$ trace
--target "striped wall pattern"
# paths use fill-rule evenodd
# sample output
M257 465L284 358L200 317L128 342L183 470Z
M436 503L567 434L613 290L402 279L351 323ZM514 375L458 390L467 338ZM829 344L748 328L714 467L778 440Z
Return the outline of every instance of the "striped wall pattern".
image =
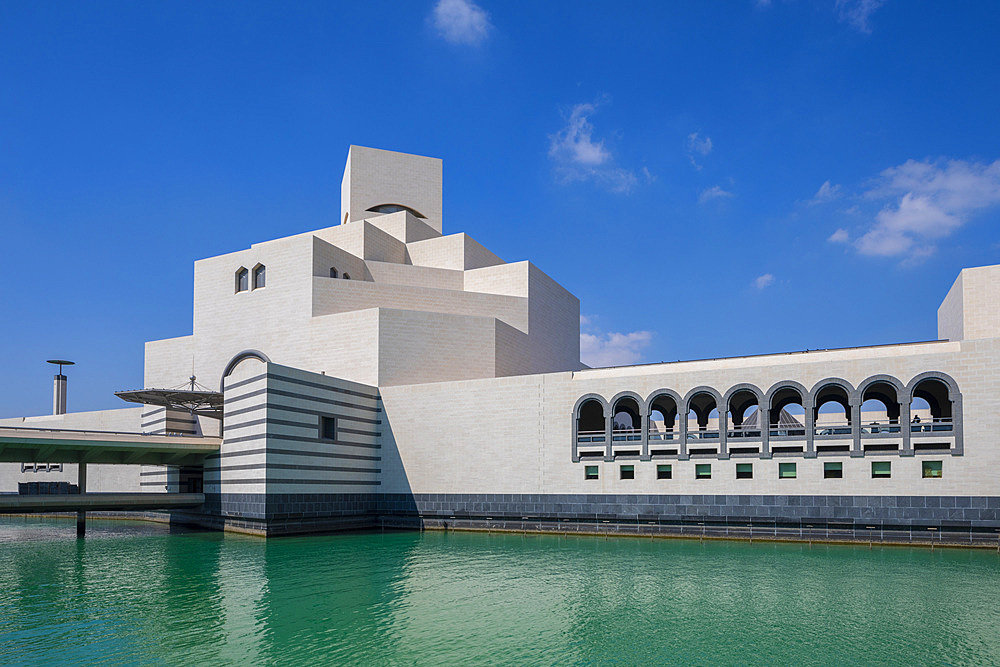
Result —
M146 406L141 418L141 432L149 434L163 434L202 435L197 417L183 410L170 409L163 407Z
M141 432L147 434L164 434L173 433L187 435L202 435L197 418L188 412L153 406L145 406L141 419ZM188 479L199 478L202 472L198 469L179 469L175 467L143 465L140 470L140 485L145 491L156 492L179 492L188 490Z
M377 388L267 362L258 376L224 381L223 443L218 455L205 460L204 493L217 498L222 516L264 521L287 514L287 506L308 503L315 516L342 515L346 508L340 500L354 494L376 493L380 484L382 405ZM321 437L322 418L335 419L336 431L334 438Z

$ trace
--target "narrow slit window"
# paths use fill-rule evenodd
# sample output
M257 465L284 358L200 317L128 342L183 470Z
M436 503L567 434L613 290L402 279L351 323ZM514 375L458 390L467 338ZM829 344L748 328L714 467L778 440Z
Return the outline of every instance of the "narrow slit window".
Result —
M246 268L242 267L236 272L235 283L235 290L237 293L249 290L249 272Z
M349 274L345 272L343 275L343 279L348 280L350 280L351 279Z
M843 462L824 462L824 478L829 479L836 478L838 479L843 478Z
M891 478L891 461L873 461L871 465L871 474L872 478Z
M779 464L779 479L797 478L797 467L795 462L783 462Z
M264 265L259 265L254 268L253 275L253 285L254 289L257 289L265 287L265 274L266 270Z
M635 479L635 470L634 465L621 465L620 468L620 479L626 480L627 479Z
M941 478L943 470L943 461L922 461L922 478Z
M711 464L695 464L695 479L711 479Z
M336 418L332 417L320 417L320 438L327 440L336 440L337 438Z
M329 271L329 276L332 278L338 278L339 276L338 270L334 267L331 267Z
M750 463L736 463L736 479L751 479L753 476L753 465Z
M669 464L658 464L656 468L657 474L657 479L672 479L672 466Z
M599 467L595 465L589 465L585 467L585 480L597 480L599 477Z

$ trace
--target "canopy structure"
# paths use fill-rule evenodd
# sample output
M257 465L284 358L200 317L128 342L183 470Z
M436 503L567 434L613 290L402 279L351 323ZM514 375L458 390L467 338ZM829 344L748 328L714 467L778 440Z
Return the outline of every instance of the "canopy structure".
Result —
M183 388L165 389L152 388L128 391L114 392L117 397L129 402L160 406L187 411L193 414L219 419L223 417L223 394L209 389L197 384L193 375L189 384Z

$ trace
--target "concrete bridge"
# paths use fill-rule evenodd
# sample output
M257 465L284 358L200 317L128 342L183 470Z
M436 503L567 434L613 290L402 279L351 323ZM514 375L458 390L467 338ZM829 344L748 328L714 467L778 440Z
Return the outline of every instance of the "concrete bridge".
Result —
M18 427L0 427L0 462L98 463L105 464L164 465L176 466L201 464L205 456L218 452L223 439L216 437L159 435L120 432Z
M96 493L35 495L0 494L0 514L48 512L119 511L145 511L175 509L196 507L204 503L204 494L198 493Z
M38 462L78 464L78 478L79 494L55 495L0 495L0 513L71 511L77 513L77 536L85 535L85 514L86 510L137 511L167 509L197 506L204 503L204 495L199 493L86 493L87 464L119 464L173 466L201 465L206 456L218 452L223 439L216 437L159 435L120 432L18 427L0 427L0 462Z

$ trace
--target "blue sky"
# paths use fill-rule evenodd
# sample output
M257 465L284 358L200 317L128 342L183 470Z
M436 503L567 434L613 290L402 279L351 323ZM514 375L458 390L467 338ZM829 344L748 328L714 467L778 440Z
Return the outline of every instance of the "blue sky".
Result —
M118 407L113 391L141 386L143 341L191 333L193 260L336 223L343 163L351 143L442 157L445 165L445 231L465 231L508 261L530 259L582 299L584 360L597 364L649 362L934 339L937 307L960 268L1000 262L1000 126L997 122L1000 4L861 0L690 2L518 2L412 1L356 3L10 2L0 3L0 204L5 280L0 290L0 415L39 414L51 409L51 356L71 357L70 410Z

